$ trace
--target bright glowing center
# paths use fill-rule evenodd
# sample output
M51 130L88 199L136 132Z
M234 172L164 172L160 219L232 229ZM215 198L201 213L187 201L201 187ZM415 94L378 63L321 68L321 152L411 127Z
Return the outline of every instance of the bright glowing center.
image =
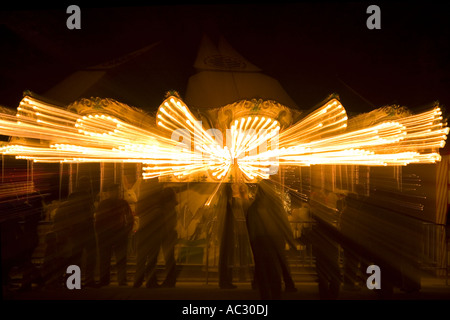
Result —
M354 127L348 131L348 119L345 109L338 100L333 99L285 130L281 130L277 120L260 115L245 116L233 119L225 133L217 129L205 129L180 98L171 95L161 105L157 113L155 129L146 129L134 119L121 120L108 114L108 110L82 116L78 114L31 97L26 97L22 100L15 116L0 113L0 134L24 138L39 139L40 143L26 141L18 145L5 145L0 150L4 154L12 154L20 158L46 162L128 162L143 163L143 178L173 176L182 180L193 174L207 174L214 181L230 181L235 178L250 181L267 178L277 173L280 166L308 166L312 164L352 164L378 166L395 165L406 165L410 163L432 163L440 160L438 149L444 147L449 130L442 121L442 113L439 107L423 113L365 127Z

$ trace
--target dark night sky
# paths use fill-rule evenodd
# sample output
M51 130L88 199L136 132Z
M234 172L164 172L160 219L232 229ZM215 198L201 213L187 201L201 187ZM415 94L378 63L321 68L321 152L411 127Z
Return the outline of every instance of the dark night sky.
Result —
M332 93L338 93L348 112L364 112L389 104L398 104L417 110L438 100L445 107L450 105L450 25L446 8L441 2L424 4L403 2L377 3L313 2L256 4L208 5L204 4L178 5L122 6L124 2L105 5L80 5L82 30L67 30L66 25L66 5L59 3L57 7L7 8L1 12L0 34L2 41L0 76L0 105L16 108L24 90L29 90L42 94L73 72L113 59L157 41L163 41L156 49L109 73L105 80L90 93L111 97L140 108L157 108L168 90L178 90L183 97L189 76L195 72L193 66L202 35L204 31L214 39L221 35L243 56L262 69L264 73L277 79L301 109L309 109ZM366 29L367 7L371 4L378 4L381 9L381 30Z

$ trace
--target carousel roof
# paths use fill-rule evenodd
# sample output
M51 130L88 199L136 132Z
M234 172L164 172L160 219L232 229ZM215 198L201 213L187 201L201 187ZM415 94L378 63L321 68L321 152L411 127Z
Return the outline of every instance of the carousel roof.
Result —
M221 36L216 46L205 34L202 40L194 66L197 72L189 78L185 98L186 103L192 107L201 109L221 107L242 100L260 99L276 101L290 108L297 108L297 105L281 85L279 81L263 73L262 70L250 62L232 48L230 44Z

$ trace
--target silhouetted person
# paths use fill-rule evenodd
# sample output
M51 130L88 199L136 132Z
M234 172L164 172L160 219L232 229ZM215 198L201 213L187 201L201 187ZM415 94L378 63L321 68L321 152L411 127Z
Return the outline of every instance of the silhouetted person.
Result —
M239 277L243 280L245 276L245 268L248 268L252 261L252 254L248 237L248 233L246 225L246 213L250 204L247 185L244 183L235 183L231 185L232 191L232 208L234 221L235 239L237 240L236 247L236 256L238 260L236 264L239 268Z
M70 239L72 243L72 255L71 260L72 264L79 266L84 273L85 281L85 286L95 286L95 269L97 257L97 247L96 234L94 224L94 211L95 213L94 198L91 189L91 184L88 177L81 177L74 192L70 194L68 198L72 207L72 213L69 218L71 221L71 232ZM85 266L82 266L83 256L84 255L86 262Z
M234 243L235 245L234 236L234 224L232 190L231 185L226 184L225 187L226 207L220 244L219 261L219 287L222 289L234 289L237 287L232 283L233 277L234 253Z
M45 243L46 245L43 264L41 273L46 287L60 287L64 285L64 279L67 267L72 264L73 242L71 241L72 229L72 216L76 215L76 206L70 198L58 205L58 207L54 215L52 228L45 236Z
M149 194L144 194L145 199L140 201L138 207L140 224L137 233L137 263L134 283L134 287L140 287L144 281L147 274L146 288L153 288L159 287L156 271L157 260L159 252L162 248L166 266L166 277L162 285L165 287L174 287L176 282L176 264L174 254L174 249L177 239L176 227L177 219L175 208L177 204L175 192L170 188L163 188L159 185L149 191Z
M35 250L39 243L38 226L43 215L42 204L42 197L36 192L29 195L25 202L25 210L22 221L23 225L23 237L20 241L24 244L23 261L23 271L21 289L23 290L27 290L31 289L33 281L40 285L42 280L40 273L36 267L32 262L32 257Z
M15 265L17 254L17 249L15 243L20 232L19 228L18 217L11 217L5 218L2 216L0 227L1 263L0 268L2 275L2 285L4 290L8 289L11 284L11 280L9 275L10 271ZM4 202L0 204L0 212L2 213L11 212L12 207L10 203Z
M160 225L157 218L162 210L160 198L163 186L158 183L151 185L150 183L143 185L140 198L137 205L137 213L139 220L139 226L136 235L136 268L133 286L137 288L141 286L147 275L148 279L146 285L149 288L158 286L155 272L156 270L157 257L160 245L160 236L159 231Z
M358 238L358 230L362 228L358 218L361 214L360 211L363 206L365 199L363 186L359 185L356 185L356 193L349 193L347 200L349 206L344 207L342 211L340 223L341 231L343 235L358 243L360 242ZM358 274L360 270L360 266L361 260L354 248L350 245L345 245L343 248L343 289L352 291L359 289L356 285L358 278Z
M250 206L247 213L247 225L251 247L253 252L255 267L255 283L260 293L261 299L281 299L282 278L285 278L286 286L290 289L295 287L290 274L285 256L285 246L287 241L293 247L295 247L291 229L288 221L284 214L284 209L280 199L275 193L270 182L263 180L258 186L254 201Z
M0 243L1 245L1 258L2 282L5 287L11 285L9 274L11 270L15 267L22 272L21 290L30 290L33 282L40 284L40 275L38 270L32 262L32 256L39 242L38 231L38 225L42 215L42 199L36 191L30 194L17 195L13 198L3 198L0 205L1 239Z
M163 188L161 199L163 209L161 218L163 219L163 224L161 230L161 247L164 255L166 270L166 277L162 284L162 287L174 287L176 282L177 273L176 268L175 254L174 250L178 237L176 229L177 221L176 205L178 204L175 191L171 188Z
M115 184L107 186L108 198L100 202L98 206L95 218L95 228L97 233L99 254L100 286L106 286L110 284L110 277L111 259L113 251L115 255L117 271L117 279L120 286L127 285L126 270L127 259L128 237L133 225L133 216L129 204L124 200L119 198L120 192L119 185Z

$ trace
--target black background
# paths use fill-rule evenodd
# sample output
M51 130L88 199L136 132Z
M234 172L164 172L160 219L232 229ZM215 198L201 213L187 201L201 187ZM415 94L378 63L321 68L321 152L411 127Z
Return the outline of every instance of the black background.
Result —
M444 3L420 2L321 2L220 3L216 4L198 3L139 3L122 1L118 2L97 3L21 4L11 3L2 9L0 30L1 40L0 105L16 109L25 89L42 94L72 73L121 56L155 42L162 41L156 49L110 72L87 94L113 98L139 108L153 110L157 108L168 90L178 90L183 98L189 76L195 73L193 66L202 35L206 32L213 40L222 35L241 54L265 73L277 79L300 108L305 110L309 109L332 93L337 93L349 114L366 112L385 105L396 104L415 110L420 110L438 100L444 108L450 106L450 25L447 7ZM81 9L81 30L70 30L65 26L68 15L65 10L69 4L78 4ZM367 7L376 3L381 9L381 30L370 30L366 27Z

